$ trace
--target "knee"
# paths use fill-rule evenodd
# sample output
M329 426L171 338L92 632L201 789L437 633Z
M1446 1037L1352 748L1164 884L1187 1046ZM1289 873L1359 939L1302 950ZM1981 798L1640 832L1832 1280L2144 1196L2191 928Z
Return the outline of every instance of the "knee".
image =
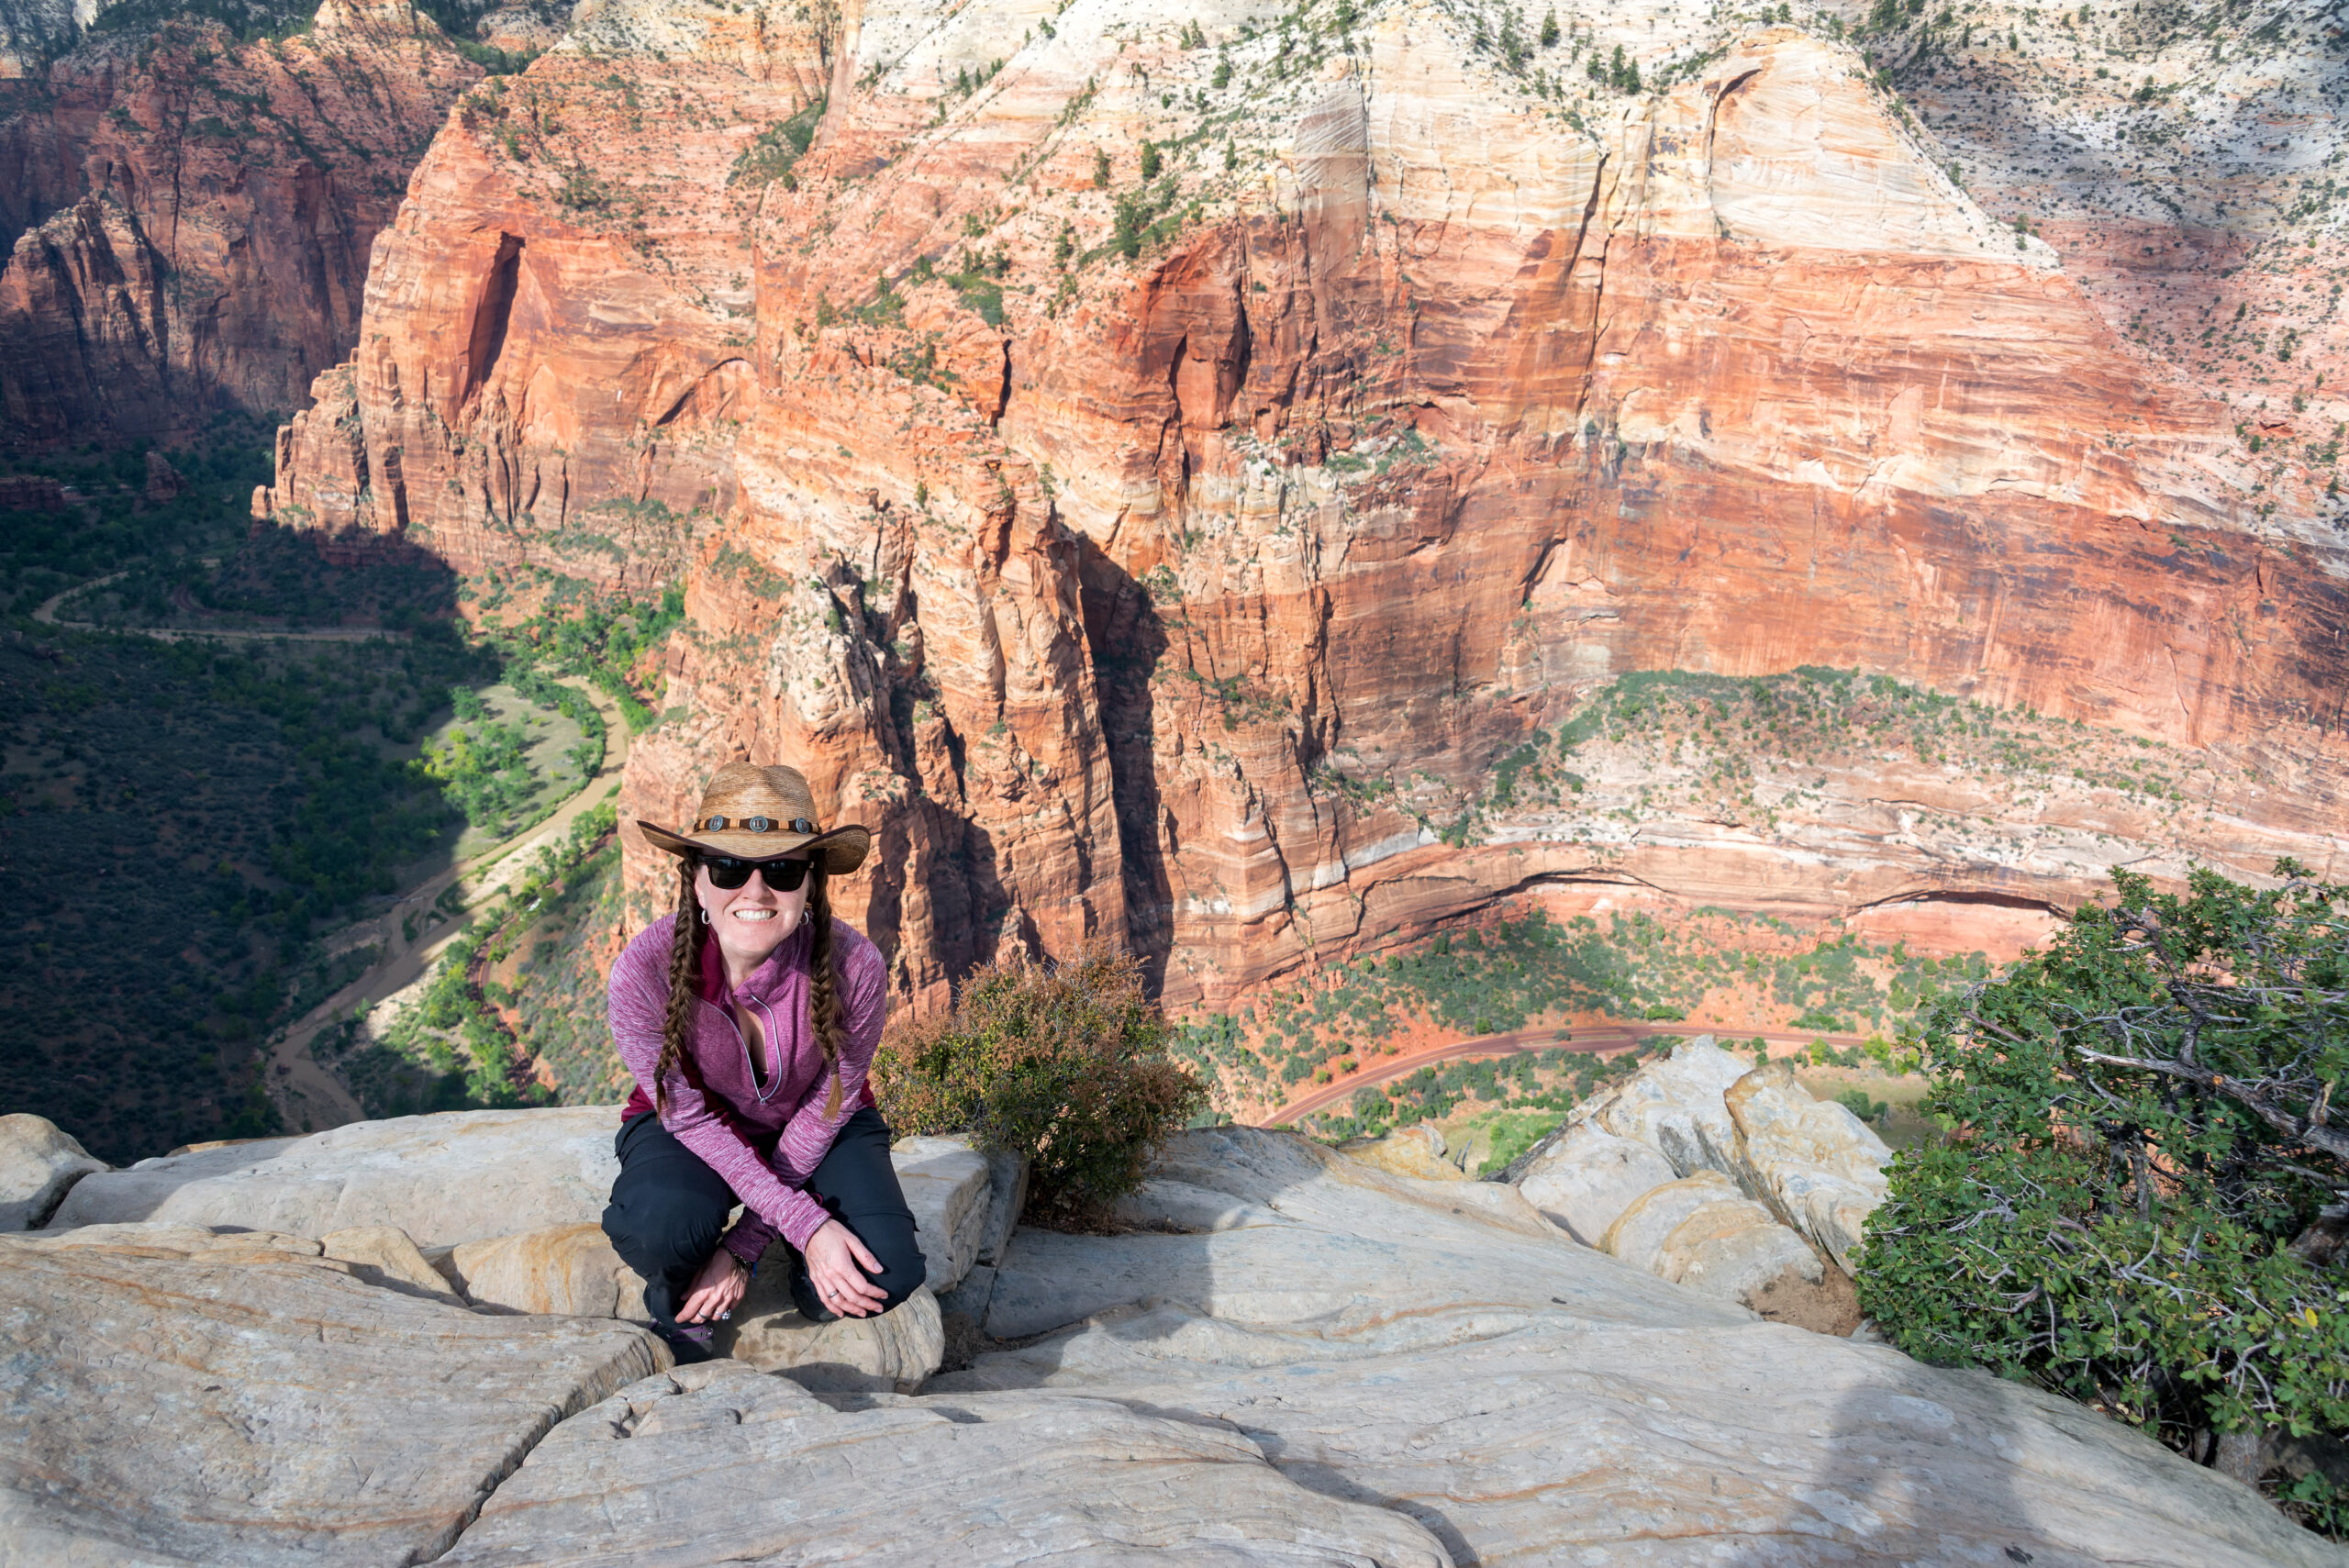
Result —
M928 1263L918 1245L911 1224L907 1224L900 1233L896 1227L879 1242L867 1242L883 1269L873 1280L885 1294L885 1311L897 1307L926 1282Z
M648 1279L681 1269L698 1267L717 1246L725 1229L729 1209L694 1193L672 1191L616 1192L603 1217L602 1228L623 1261Z

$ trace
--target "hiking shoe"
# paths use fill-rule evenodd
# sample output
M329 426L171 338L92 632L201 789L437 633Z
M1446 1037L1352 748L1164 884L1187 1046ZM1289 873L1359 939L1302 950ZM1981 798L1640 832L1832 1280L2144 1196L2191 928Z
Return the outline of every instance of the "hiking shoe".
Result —
M678 1365L692 1365L716 1359L716 1353L711 1347L711 1327L708 1323L692 1324L678 1323L667 1324L654 1323L652 1327L655 1333L668 1344Z

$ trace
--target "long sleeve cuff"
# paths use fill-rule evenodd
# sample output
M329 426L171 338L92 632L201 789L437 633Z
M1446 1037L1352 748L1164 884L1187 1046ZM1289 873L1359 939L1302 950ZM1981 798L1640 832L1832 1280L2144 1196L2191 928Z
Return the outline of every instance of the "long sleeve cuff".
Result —
M831 1217L822 1205L803 1190L791 1189L784 1204L784 1212L774 1218L774 1222L784 1237L795 1249L804 1252L810 1239Z
M721 1240L721 1244L748 1268L754 1269L777 1233L774 1227L746 1208L742 1216Z
M722 1245L748 1266L754 1266L776 1236L781 1235L794 1249L804 1251L810 1238L831 1217L822 1205L801 1190L785 1187L780 1216L771 1218L746 1206L741 1216L720 1240Z

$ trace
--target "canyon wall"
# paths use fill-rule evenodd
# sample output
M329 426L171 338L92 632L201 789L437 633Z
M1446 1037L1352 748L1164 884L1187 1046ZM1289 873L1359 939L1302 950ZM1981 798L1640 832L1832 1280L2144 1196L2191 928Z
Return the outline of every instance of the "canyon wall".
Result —
M357 339L362 292L373 236L395 209L409 172L454 97L483 73L405 0L324 0L306 32L250 43L202 18L95 37L19 81L0 83L0 436L13 444L185 439L222 410L282 414L303 405L314 378L346 357Z
M2261 876L2280 852L2342 873L2348 557L2311 489L2280 508L2217 404L2128 351L2048 244L1993 219L1850 47L1784 26L1711 33L1668 12L1619 6L1542 50L1505 12L1411 1L1280 17L1227 0L1174 18L1129 3L873 5L841 13L602 0L561 49L458 103L376 248L356 358L321 377L255 510L342 541L402 538L473 572L531 563L614 589L683 578L691 621L669 652L670 717L631 753L621 816L679 821L714 763L741 754L801 762L827 811L871 824L883 851L848 897L917 1001L1006 946L1054 952L1103 935L1147 954L1171 1003L1220 1003L1315 958L1373 946L1542 883L1622 884L1721 904L1832 913L1936 900L2068 906L2125 863L2173 877L2196 860ZM1575 721L1584 703L1642 671L1750 678L1804 668L1857 672L1943 695L1986 762L1855 727L1828 754L1697 723L1664 739ZM664 861L629 838L637 914L665 895ZM1588 86L1581 61L1642 64L1642 91ZM2150 751L2170 761L2158 791L2105 764Z

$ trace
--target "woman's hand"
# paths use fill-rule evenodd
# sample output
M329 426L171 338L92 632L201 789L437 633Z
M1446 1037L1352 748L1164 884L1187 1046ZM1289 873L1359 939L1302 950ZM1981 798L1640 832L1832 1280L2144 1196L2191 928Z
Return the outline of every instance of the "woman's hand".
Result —
M749 1272L730 1251L721 1245L696 1274L688 1294L676 1315L679 1322L695 1323L708 1322L728 1315L741 1302L749 1284Z
M810 1282L820 1302L836 1314L861 1318L879 1310L887 1294L866 1276L882 1273L882 1264L854 1234L839 1219L829 1219L810 1238L803 1253Z

